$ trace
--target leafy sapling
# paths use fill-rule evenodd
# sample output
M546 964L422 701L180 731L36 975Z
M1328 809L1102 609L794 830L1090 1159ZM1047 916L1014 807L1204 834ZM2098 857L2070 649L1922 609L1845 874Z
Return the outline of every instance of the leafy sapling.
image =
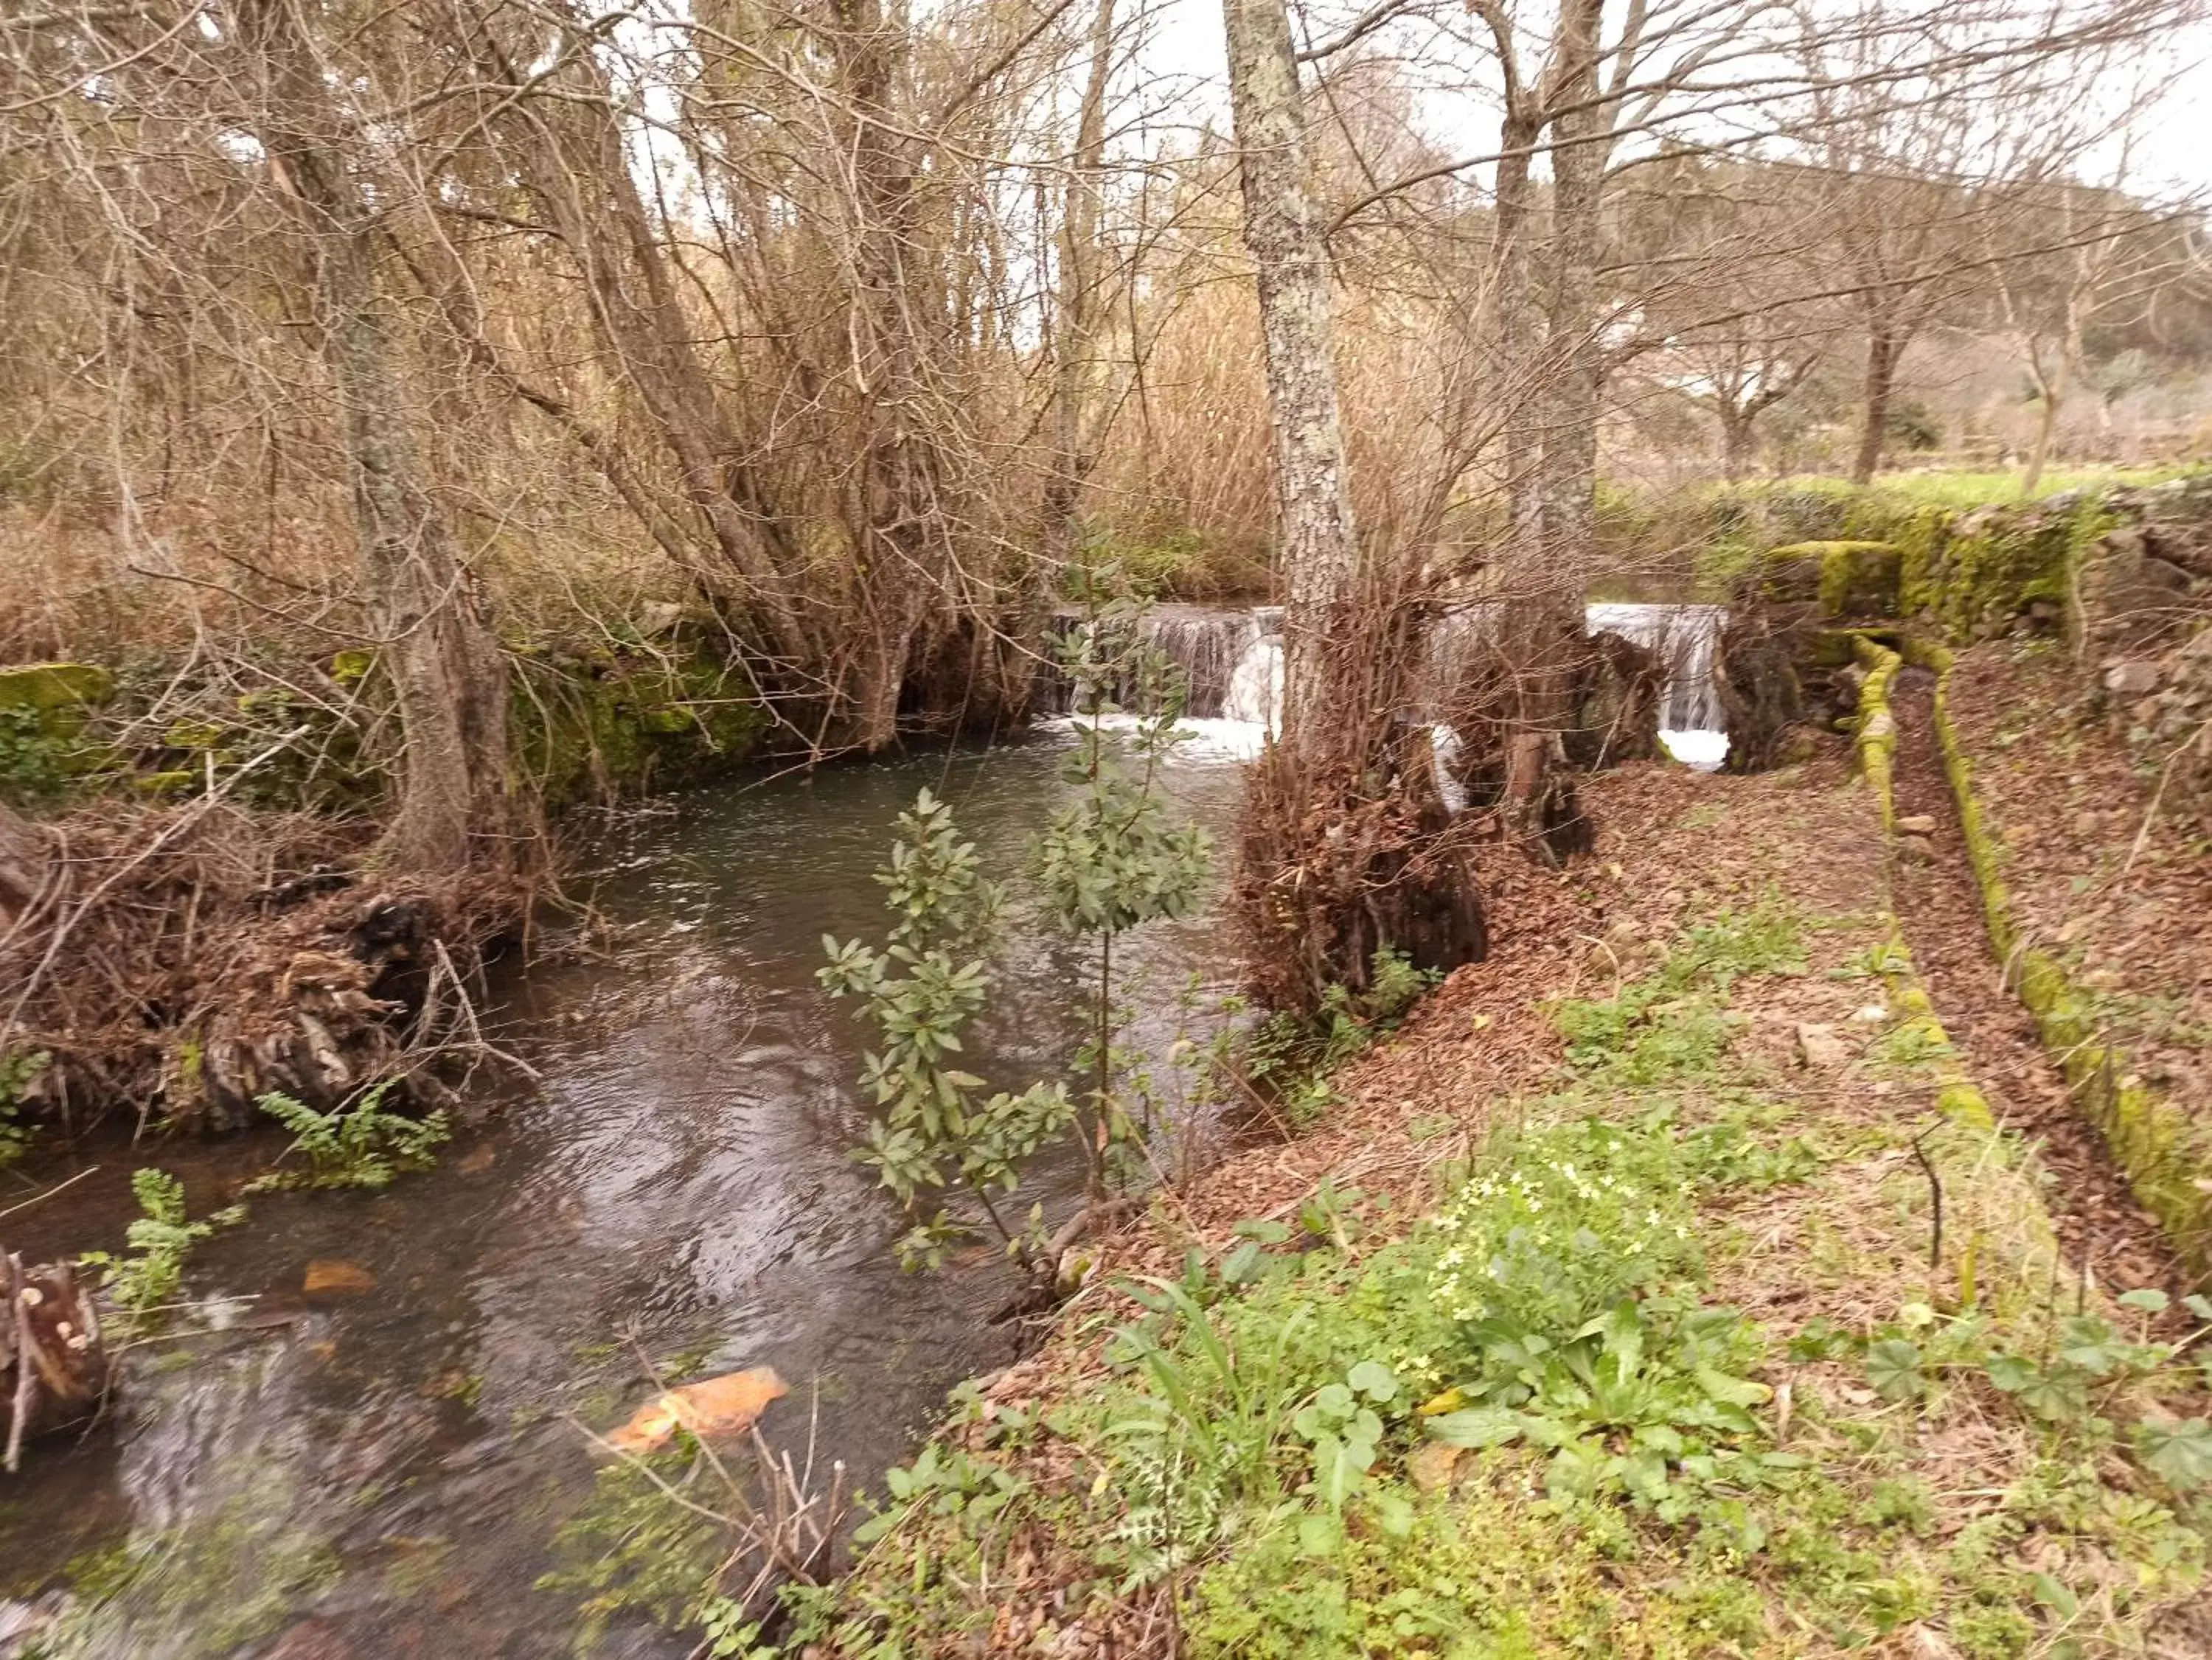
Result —
M187 1221L184 1188L175 1175L149 1166L133 1172L131 1185L142 1213L126 1229L127 1256L91 1251L80 1259L82 1266L105 1271L104 1292L114 1305L137 1320L146 1320L174 1302L181 1288L185 1262L191 1248L221 1227L242 1218L243 1208L231 1207L198 1222Z
M1141 608L1109 599L1062 641L1060 660L1073 688L1073 706L1080 712L1078 744L1062 770L1074 794L1040 839L1036 858L1043 911L1048 920L1067 934L1097 942L1088 1038L1075 1066L1091 1084L1079 1105L1092 1199L1104 1197L1115 1160L1133 1154L1151 1126L1131 1116L1130 1095L1146 1096L1133 1074L1136 1058L1114 1041L1124 1017L1115 1003L1115 947L1121 934L1151 921L1188 916L1199 904L1212 858L1211 839L1202 828L1177 820L1164 797L1160 772L1182 736L1176 726L1188 696L1183 676L1162 653L1145 643L1134 627ZM1120 730L1108 718L1121 712L1124 695L1139 712L1133 726Z
M902 819L889 863L878 875L894 921L881 948L823 936L829 963L817 976L833 996L855 997L880 1036L880 1047L866 1057L861 1080L879 1112L857 1154L918 1218L898 1247L907 1266L939 1266L951 1248L983 1225L996 1233L1012 1254L1034 1260L1044 1245L1040 1212L1008 1220L1022 1161L1067 1126L1075 1111L1063 1086L1039 1084L1018 1094L986 1092L985 1080L955 1065L965 1032L985 1005L990 985L985 954L995 933L1001 905L998 889L982 875L974 844L961 838L949 807L925 789ZM963 1220L933 1195L963 1190L982 1214Z

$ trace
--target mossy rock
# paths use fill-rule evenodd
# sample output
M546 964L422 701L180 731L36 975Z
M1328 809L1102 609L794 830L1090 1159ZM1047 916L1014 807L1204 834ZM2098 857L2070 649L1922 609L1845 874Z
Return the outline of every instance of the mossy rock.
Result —
M2088 547L2117 522L2117 517L2101 500L2061 496L2029 508L1984 507L1963 515L1929 508L1911 516L1897 535L1903 557L1899 597L1905 614L1934 621L1946 639L1961 643L1996 637L2021 625L2056 631L2065 615L2076 571Z
M113 695L113 678L105 668L82 663L47 663L0 669L0 798L27 809L64 800L99 763L100 751L85 738L88 711Z
M511 723L517 766L550 804L558 806L703 780L732 766L750 754L768 722L744 674L703 652L674 658L599 656L588 661L557 653L517 653L518 685Z
M1828 541L1792 543L1776 548L1767 554L1760 581L1760 596L1771 601L1818 603L1822 617L1833 621L1893 616L1898 610L1900 563L1899 550L1887 542L1864 541Z
M113 678L110 671L98 665L81 663L46 663L0 669L0 708L30 710L42 717L74 716L88 707L105 703L113 694Z

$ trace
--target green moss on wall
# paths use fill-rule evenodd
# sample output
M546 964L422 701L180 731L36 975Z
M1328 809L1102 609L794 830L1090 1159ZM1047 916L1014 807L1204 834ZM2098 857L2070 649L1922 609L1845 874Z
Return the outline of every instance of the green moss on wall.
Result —
M0 669L0 707L31 710L43 716L79 718L86 706L103 703L112 693L113 681L109 670L94 664L81 663L47 663Z
M511 725L518 766L549 803L557 806L695 782L733 766L750 754L764 730L767 718L744 674L698 654L631 657L601 654L587 658L526 652L519 655Z
M1772 549L1766 556L1761 577L1761 593L1767 599L1817 603L1823 616L1834 621L1894 616L1898 608L1899 560L1898 551L1886 542L1838 540L1790 543Z
M1940 509L1923 509L1911 516L1896 533L1901 554L1900 601L1905 614L1931 621L1946 639L1962 643L2002 634L2025 616L2057 628L2069 607L2075 576L2089 546L2118 519L2100 500L2059 500L2029 509L1983 508L1963 515Z
M363 743L384 704L371 651L340 651L325 665L331 682L349 698L270 684L239 695L215 687L152 741L125 748L89 740L86 706L111 694L112 679L94 664L42 664L0 670L0 797L41 806L99 783L151 796L199 791L211 775L230 779L249 759L256 765L232 784L238 799L272 809L345 812L374 807L391 782L381 756ZM656 651L638 645L578 654L526 646L512 648L511 751L516 778L555 807L700 781L745 759L768 724L747 677L693 645L671 642Z

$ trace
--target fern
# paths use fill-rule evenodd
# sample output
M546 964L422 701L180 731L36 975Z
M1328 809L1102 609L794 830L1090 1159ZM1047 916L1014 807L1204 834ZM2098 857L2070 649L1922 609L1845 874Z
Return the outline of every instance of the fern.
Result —
M198 1222L187 1221L183 1184L172 1173L150 1166L134 1171L131 1184L143 1214L128 1226L125 1237L130 1256L94 1251L79 1259L82 1266L106 1271L104 1288L111 1301L131 1315L143 1318L175 1301L181 1288L185 1260L194 1245L243 1215L240 1208L233 1207Z
M294 1139L284 1155L304 1154L308 1166L305 1171L271 1171L248 1185L249 1193L294 1187L381 1190L404 1172L426 1167L434 1160L435 1149L450 1137L450 1126L442 1111L418 1119L385 1111L382 1104L396 1081L387 1080L374 1086L349 1106L343 1105L325 1114L288 1094L272 1092L259 1098L259 1107L292 1132Z

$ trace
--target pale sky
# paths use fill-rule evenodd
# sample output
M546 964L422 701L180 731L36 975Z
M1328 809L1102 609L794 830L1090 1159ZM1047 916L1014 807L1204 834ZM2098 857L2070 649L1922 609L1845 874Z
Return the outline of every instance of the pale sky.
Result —
M2139 193L2166 197L2195 195L2212 197L2212 21L2185 34L2154 75L2172 82L2154 114L2139 124L2128 169L2130 184ZM1225 70L1220 0L1147 0L1148 34L1137 70L1144 77L1172 76L1182 79L1187 91L1178 112L1184 121L1226 126ZM1486 151L1495 141L1495 115L1487 95L1480 90L1439 90L1424 99L1422 118L1431 136L1464 154ZM1316 31L1337 26L1363 8L1346 0L1320 0L1310 9ZM1609 21L1617 25L1620 5L1608 6ZM1477 74L1486 74L1487 60L1475 58Z

